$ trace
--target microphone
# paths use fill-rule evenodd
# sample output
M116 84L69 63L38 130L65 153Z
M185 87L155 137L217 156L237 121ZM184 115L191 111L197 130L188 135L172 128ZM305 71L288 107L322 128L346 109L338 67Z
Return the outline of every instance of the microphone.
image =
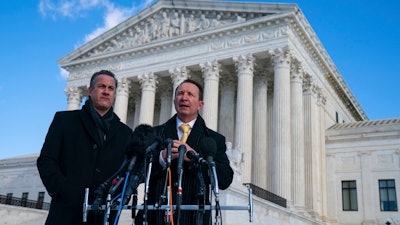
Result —
M160 137L155 137L155 139L153 143L149 146L148 146L146 150L146 154L151 152L155 150L161 145L162 141Z
M213 163L213 158L215 155L217 151L217 146L215 140L209 137L205 137L207 138L202 139L199 144L199 152L206 158L208 163L211 164Z
M200 141L199 147L199 151L207 158L207 162L210 168L209 171L209 175L211 180L211 184L214 192L216 205L215 219L218 221L220 208L219 205L219 190L218 181L215 162L214 163L213 158L216 154L217 150L217 145L213 138L207 137Z
M172 150L173 140L171 138L167 138L169 139L165 139L167 140L165 141L167 145L167 167L171 165L172 157Z
M179 181L178 179L177 199L176 207L177 213L177 219L179 225L180 215L180 207L182 200L182 181L183 167L184 157L187 150L185 145L180 145L178 148L179 155L177 169L178 177Z
M199 144L199 151L207 158L207 162L211 169L212 176L210 173L210 178L212 182L212 186L214 187L214 191L216 195L217 195L219 191L218 182L216 171L216 166L214 160L213 162L213 157L214 157L217 151L217 147L216 143L213 138L207 137L203 139L202 139ZM218 200L218 196L217 196L216 196L216 200Z
M185 145L181 145L178 147L178 151L179 155L177 169L178 167L178 175L182 172L183 168L184 157L186 152L187 152L186 146Z
M187 151L185 155L186 155L186 157L190 159L193 162L199 163L200 164L207 163L206 160L203 159L200 154L195 153L195 151Z
M141 124L136 127L132 133L131 137L132 137L130 142L125 152L127 157L130 161L128 167L128 172L133 170L137 160L143 160L144 156L148 153L156 149L161 143L161 138L157 137L154 128L149 125L145 124Z
M128 183L127 188L122 199L122 205L125 205L129 203L130 197L132 194L137 192L137 188L139 184L144 178L144 173L143 169L145 169L143 168L140 170L136 171L130 175L128 179L129 179Z
M110 188L109 194L113 194L115 192L113 180L118 178L119 177L121 173L123 173L126 168L128 161L129 160L125 159L120 167L114 174L101 184L98 186L94 192L95 196L95 199L92 204L91 208L97 213L101 210L101 206L104 202L104 198L106 195L106 190L111 184L111 190Z

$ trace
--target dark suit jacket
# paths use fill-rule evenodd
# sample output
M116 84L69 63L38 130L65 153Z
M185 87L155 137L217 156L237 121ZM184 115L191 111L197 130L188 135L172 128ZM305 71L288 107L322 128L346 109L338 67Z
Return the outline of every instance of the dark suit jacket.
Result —
M233 177L233 171L230 166L228 158L225 152L226 150L225 137L222 135L206 127L206 125L202 117L199 116L194 125L186 142L190 146L197 151L201 140L206 137L210 137L214 139L217 145L217 151L214 159L217 170L218 184L220 189L224 189L228 188L232 181ZM199 170L193 167L192 163L184 162L184 170L182 180L183 197L182 198L182 205L198 205L199 201L198 195L199 191L200 183L197 175ZM153 162L152 175L150 180L148 201L150 206L157 202L164 205L166 201L160 201L160 197L163 193L166 175L166 170L164 170L158 162L160 151L156 151L153 157ZM164 124L156 127L155 128L160 137L164 140L168 138L176 140L178 139L176 128L176 114ZM172 182L173 204L176 204L176 197L178 180L177 171L177 160L173 160L171 164L172 178ZM196 224L196 211L181 211L181 217L180 224L189 225ZM165 211L148 211L148 220L149 224L163 224ZM208 186L210 183L206 168L202 168L204 179ZM136 224L143 224L141 219L144 218L141 211L136 219ZM208 213L203 216L203 224L209 224L209 215ZM205 202L209 203L208 194L208 187Z
M93 200L94 195L93 193L94 189L112 175L121 165L125 158L125 150L131 137L132 130L120 121L116 114L111 122L107 139L101 147L98 131L88 112L85 109L73 111L57 112L50 126L39 157L37 160L37 166L43 183L52 199L49 213L46 224L51 225L74 225L82 223L84 192L84 188L90 188L90 194L89 205ZM90 224L96 224L91 220L94 218L88 218Z

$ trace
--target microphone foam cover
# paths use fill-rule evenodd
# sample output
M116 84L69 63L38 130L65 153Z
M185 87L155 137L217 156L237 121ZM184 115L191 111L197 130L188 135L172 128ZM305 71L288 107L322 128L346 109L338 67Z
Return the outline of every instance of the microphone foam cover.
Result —
M158 139L160 139L161 138L157 137L156 133L153 127L149 125L145 124L141 124L136 127L132 133L131 141L130 142L127 149L126 150L126 154L127 158L132 158L133 154L139 157L143 157L146 151L147 146L151 145L152 143Z

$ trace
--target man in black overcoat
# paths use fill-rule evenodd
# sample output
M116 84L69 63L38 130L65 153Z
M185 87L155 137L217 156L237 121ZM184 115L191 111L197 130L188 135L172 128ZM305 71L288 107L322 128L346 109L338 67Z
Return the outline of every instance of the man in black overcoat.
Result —
M37 167L43 183L52 199L46 225L75 225L82 224L84 195L86 187L91 189L89 203L93 203L93 191L104 181L113 175L119 168L125 159L125 151L131 139L132 130L122 122L114 112L112 106L115 99L117 84L115 76L111 71L103 70L93 74L88 91L88 98L81 110L58 112L56 113L47 133L40 155L37 161ZM103 215L94 216L89 212L88 224L103 224Z
M185 145L188 152L193 150L195 154L201 153L199 148L202 141L212 139L215 141L217 148L213 160L215 161L219 188L224 189L228 188L232 181L233 177L233 171L230 166L226 151L225 137L207 127L203 119L198 112L204 106L203 97L203 87L198 83L190 79L184 81L176 88L175 92L174 105L177 112L174 116L165 123L155 128L159 136L164 140L169 138L173 140L170 171L171 169L171 182L168 182L166 178L167 170L167 149L162 149L154 153L153 162L152 175L150 179L149 189L148 204L152 205L156 204L161 205L167 204L166 199L165 187L171 183L172 198L172 204L176 205L177 201L178 176L177 173L178 149L180 145ZM185 156L183 167L182 186L182 200L181 205L197 205L203 202L200 194L201 180L198 175L201 173L206 184L205 204L210 204L209 194L210 179L206 168L191 160ZM179 224L186 225L195 225L197 224L210 225L210 212L203 213L196 211L189 211L181 210ZM165 218L166 212L161 210L157 211L148 210L147 218L148 224L155 225L165 224ZM180 141L184 133L178 128L182 124L186 124L190 125L189 135L186 141ZM143 211L139 211L135 221L137 225L143 224ZM174 214L175 225L178 214Z

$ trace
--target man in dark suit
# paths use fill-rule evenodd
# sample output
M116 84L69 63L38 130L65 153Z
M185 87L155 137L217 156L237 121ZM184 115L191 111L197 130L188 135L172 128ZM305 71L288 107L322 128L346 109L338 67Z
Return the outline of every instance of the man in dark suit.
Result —
M113 111L112 104L114 103L117 85L116 77L111 71L103 70L93 74L88 91L89 98L81 110L57 112L50 126L39 157L36 163L43 183L52 199L46 225L73 225L82 224L84 195L85 188L91 188L89 203L93 202L93 191L104 181L116 172L125 159L125 151L131 139L132 131L129 127L122 123L118 117ZM103 224L103 215L92 216L90 211L87 224Z
M168 199L165 186L171 184L172 198L172 204L176 204L177 199L178 179L177 173L178 149L180 145L185 145L188 152L193 150L196 154L201 153L199 147L202 141L211 138L215 141L217 148L214 158L216 167L219 189L227 189L233 180L233 171L230 166L226 151L225 137L222 135L206 127L205 121L199 114L199 110L203 107L204 103L202 100L203 96L203 89L201 85L192 80L185 80L176 88L175 92L174 105L177 112L174 116L165 123L155 128L159 136L164 140L169 138L173 140L170 169L171 173L171 182L167 181L166 176L168 171L167 162L167 149L162 149L154 153L154 163L150 180L148 201L149 205L159 204L163 205L167 204L166 198ZM211 184L207 173L207 169L193 162L185 156L183 167L182 188L182 205L196 205L201 204L200 188L202 183L198 175L202 173L207 187ZM203 214L196 211L182 210L180 216L179 224L186 225L202 224L206 225L210 224L210 210ZM166 212L161 210L155 211L149 210L146 217L148 222L152 225L165 224L164 219ZM181 124L185 124L190 125L189 134L187 140L181 140L182 136L185 136L179 128ZM143 211L139 211L135 221L137 225L143 224ZM205 203L210 205L209 194L209 188L206 188ZM174 218L176 224L177 215L175 213Z

